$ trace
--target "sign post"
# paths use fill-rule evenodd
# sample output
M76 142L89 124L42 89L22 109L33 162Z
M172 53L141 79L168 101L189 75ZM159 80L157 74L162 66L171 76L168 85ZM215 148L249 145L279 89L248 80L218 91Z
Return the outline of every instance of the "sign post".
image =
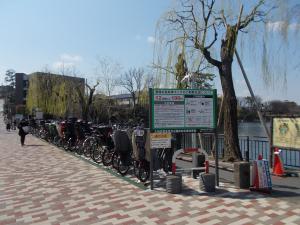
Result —
M152 133L151 149L163 148L170 143L171 135L163 137L162 134L156 135L156 132L163 133L180 133L187 132L189 133L206 132L212 133L216 135L216 130L217 94L216 89L155 89L149 88L150 112L150 131ZM153 189L153 176L151 175L153 172L153 166L150 165L151 187ZM218 178L218 172L216 167L216 173ZM218 141L216 137L214 141ZM152 162L153 164L153 159L151 157ZM215 160L218 160L217 156Z

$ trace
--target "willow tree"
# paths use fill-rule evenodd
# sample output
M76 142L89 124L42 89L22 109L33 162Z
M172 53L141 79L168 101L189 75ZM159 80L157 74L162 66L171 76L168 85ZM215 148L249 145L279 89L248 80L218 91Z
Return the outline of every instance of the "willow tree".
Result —
M63 117L74 116L74 114L79 117L81 113L78 102L78 97L74 89L75 86L79 86L84 91L84 79L58 75L54 74L37 72L38 73L30 74L28 92L26 106L29 112L33 112L33 110L37 108L41 110L46 114L51 115L57 117Z
M233 81L232 66L239 32L246 32L250 25L265 21L272 10L274 5L277 1L268 1L272 4L267 4L267 0L258 0L249 2L247 1L245 9L246 13L243 13L242 0L232 1L228 1L226 6L223 1L211 0L181 0L176 8L164 16L164 30L163 34L167 34L169 38L168 43L184 39L187 47L198 51L204 59L218 71L223 93L223 101L224 110L223 114L224 124L224 142L225 152L224 159L227 161L238 160L242 160L238 137L237 108L237 100ZM219 50L219 57L214 53ZM268 63L264 62L266 68ZM249 43L254 46L255 43ZM239 8L236 7L238 4Z

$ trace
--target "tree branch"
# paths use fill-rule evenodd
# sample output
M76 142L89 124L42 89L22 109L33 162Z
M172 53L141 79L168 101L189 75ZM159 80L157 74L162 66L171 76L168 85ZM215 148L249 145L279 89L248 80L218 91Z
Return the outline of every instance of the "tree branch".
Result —
M265 0L260 0L258 4L252 9L251 13L247 15L244 19L240 21L240 24L238 28L240 30L246 28L251 22L255 20L256 17L265 17L267 14L264 12L258 10L261 6L265 4Z

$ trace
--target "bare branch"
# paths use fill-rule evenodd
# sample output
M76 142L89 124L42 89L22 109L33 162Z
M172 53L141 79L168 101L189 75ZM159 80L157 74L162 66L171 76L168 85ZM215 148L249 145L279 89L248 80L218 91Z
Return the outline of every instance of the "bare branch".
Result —
M218 34L216 30L216 28L214 24L213 23L214 35L214 40L206 47L204 48L208 49L212 47L217 40Z
M260 0L259 2L246 17L243 20L242 19L238 28L240 30L245 28L252 22L257 18L261 18L266 16L268 14L265 12L257 10L261 7L261 6L265 4L265 0Z
M153 62L152 67L156 69L161 69L167 72L175 75L176 73L172 67L167 68L169 67L164 67L154 63Z

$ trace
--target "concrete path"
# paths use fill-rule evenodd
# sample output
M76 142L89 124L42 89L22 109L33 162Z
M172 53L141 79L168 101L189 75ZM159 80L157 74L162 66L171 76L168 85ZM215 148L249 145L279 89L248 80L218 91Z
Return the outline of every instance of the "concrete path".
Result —
M224 185L213 194L208 194L195 191L185 191L179 195L168 194L161 188L152 191L144 190L89 163L29 135L26 139L26 147L21 147L19 143L19 136L15 132L5 132L2 118L0 118L0 225L13 224L116 224L257 224L300 224L300 204L238 189ZM197 188L197 184L191 178L184 178L185 186Z

